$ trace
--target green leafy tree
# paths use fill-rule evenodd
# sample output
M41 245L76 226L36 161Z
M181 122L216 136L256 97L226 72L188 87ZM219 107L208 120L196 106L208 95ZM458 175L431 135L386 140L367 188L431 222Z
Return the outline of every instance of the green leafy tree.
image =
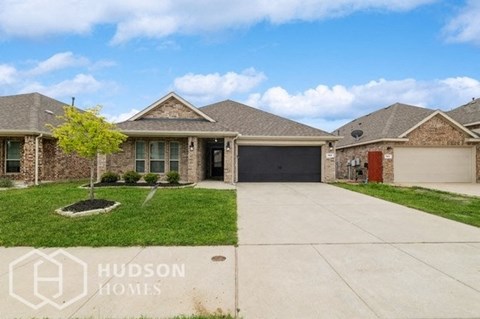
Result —
M90 200L94 200L94 182L95 162L98 154L111 154L121 150L120 146L122 142L126 140L127 136L117 130L114 124L107 122L104 117L100 116L101 107L90 108L83 112L71 106L64 106L64 115L58 117L65 122L57 127L49 125L54 137L58 140L58 144L63 151L68 154L75 153L79 156L90 160Z

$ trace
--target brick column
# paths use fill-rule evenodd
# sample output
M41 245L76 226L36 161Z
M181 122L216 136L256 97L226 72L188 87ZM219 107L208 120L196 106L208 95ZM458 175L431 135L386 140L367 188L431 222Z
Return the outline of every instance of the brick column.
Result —
M233 140L234 139L230 137L226 137L224 140L224 182L227 183L234 183L235 181L235 170L234 166L235 160L235 148ZM227 150L227 145L229 145L229 150Z
M198 143L198 138L196 137L188 137L188 141L187 145L188 151L188 182L196 183L198 180L198 176L197 171L198 165L197 165L199 157L198 155L199 153L200 147ZM193 142L193 150L190 149L190 146Z
M322 155L323 167L322 182L334 182L336 178L335 154L336 154L335 146L335 142L333 141L327 141L325 145L322 148ZM332 150L330 150L329 143L332 143ZM331 157L332 155L333 153L333 157ZM326 155L329 154L328 156Z
M24 141L22 158L21 163L21 170L25 183L30 184L34 183L35 179L35 136L29 136L25 136Z

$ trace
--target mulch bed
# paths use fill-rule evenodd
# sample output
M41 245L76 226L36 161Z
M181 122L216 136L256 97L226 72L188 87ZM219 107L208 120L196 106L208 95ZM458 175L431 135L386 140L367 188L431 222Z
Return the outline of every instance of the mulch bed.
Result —
M84 200L63 208L63 211L70 211L75 213L87 211L97 209L103 209L114 205L116 203L113 201L111 201L103 199L95 199L91 200Z
M99 182L101 183L95 183L94 186L97 187L114 187L118 186L147 187L151 187L155 186L160 187L173 187L184 186L193 185L193 183L176 183L178 184L162 183L151 184L144 182L140 182L132 184L125 183L123 182L109 183L105 183ZM90 185L85 185L86 188Z

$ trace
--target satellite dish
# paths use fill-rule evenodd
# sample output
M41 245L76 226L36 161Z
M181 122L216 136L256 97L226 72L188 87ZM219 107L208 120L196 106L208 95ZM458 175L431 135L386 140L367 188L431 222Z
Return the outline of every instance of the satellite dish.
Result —
M355 138L357 140L363 135L363 131L361 130L354 130L351 132L351 136Z

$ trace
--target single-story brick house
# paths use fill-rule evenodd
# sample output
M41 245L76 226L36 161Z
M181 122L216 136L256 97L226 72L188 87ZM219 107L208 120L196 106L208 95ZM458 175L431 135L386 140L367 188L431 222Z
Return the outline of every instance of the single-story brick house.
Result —
M98 176L107 171L121 173L132 170L142 173L154 172L160 174L162 179L171 170L177 170L184 181L195 182L207 179L218 179L228 183L241 182L275 182L279 181L322 182L333 181L335 177L334 148L338 137L323 131L229 100L198 108L173 92L163 97L126 121L117 124L118 128L129 137L123 144L121 153L98 157Z
M351 179L368 177L369 181L393 183L428 182L480 182L480 139L478 133L471 131L480 120L466 115L463 122L459 123L460 116L453 113L462 114L468 112L468 107L447 114L446 112L397 103L390 106L354 120L336 130L334 134L345 137L337 142L336 153L336 160L337 178Z
M45 181L76 179L89 177L89 167L87 161L74 155L66 155L58 148L57 144L46 124L56 125L60 123L56 116L63 115L65 103L63 103L38 93L17 95L0 97L0 177L5 177L14 180L23 181L29 184Z

